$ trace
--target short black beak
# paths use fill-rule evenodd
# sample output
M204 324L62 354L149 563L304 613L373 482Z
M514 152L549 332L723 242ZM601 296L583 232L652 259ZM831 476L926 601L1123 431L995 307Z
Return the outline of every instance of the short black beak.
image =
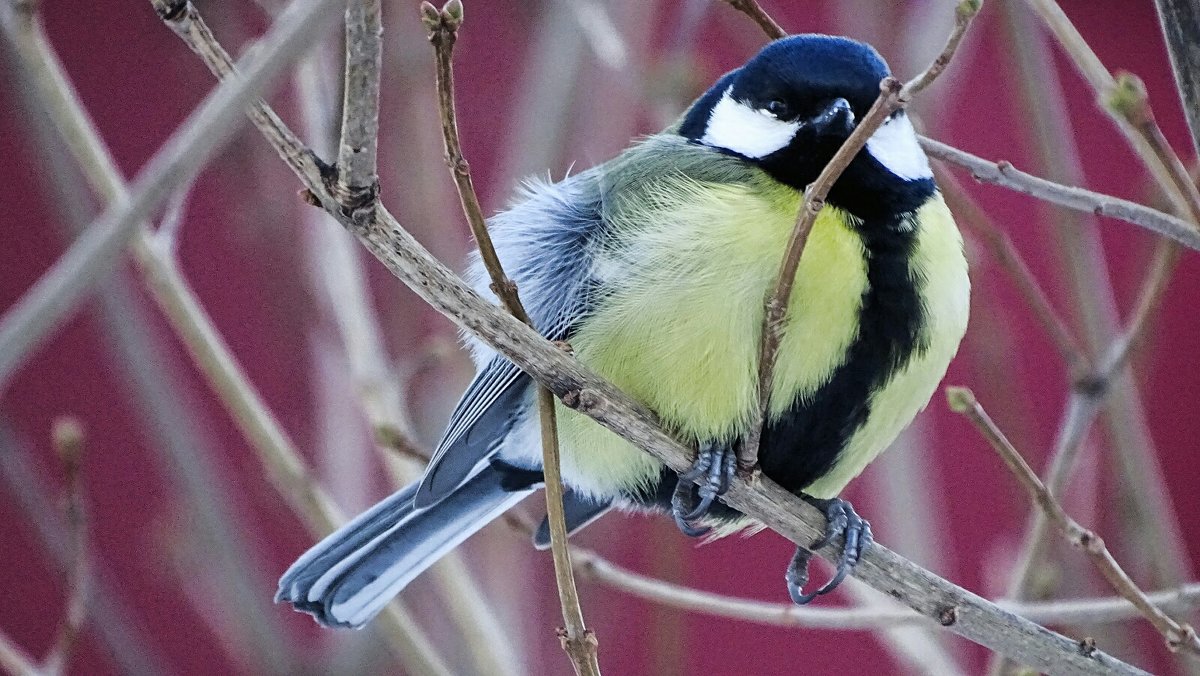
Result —
M836 98L827 105L822 111L812 118L809 122L818 136L830 136L845 137L851 133L855 125L855 116L848 101L843 98Z

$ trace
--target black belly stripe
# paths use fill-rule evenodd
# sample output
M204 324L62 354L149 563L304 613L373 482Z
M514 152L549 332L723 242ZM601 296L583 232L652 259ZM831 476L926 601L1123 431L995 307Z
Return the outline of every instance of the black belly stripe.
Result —
M910 263L916 241L916 228L903 227L899 216L889 222L865 223L857 229L863 238L867 261L867 288L863 293L859 319L859 333L849 347L846 359L811 397L797 399L787 411L764 430L760 454L763 473L789 491L800 492L832 469L853 433L864 424L870 413L870 395L906 365L912 356L926 348L922 330L924 309L920 299L919 280L915 278Z

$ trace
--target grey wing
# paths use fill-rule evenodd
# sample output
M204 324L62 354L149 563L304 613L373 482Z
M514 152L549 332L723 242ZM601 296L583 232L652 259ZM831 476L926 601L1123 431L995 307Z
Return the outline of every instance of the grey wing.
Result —
M579 320L588 314L592 303L590 259L593 242L603 228L596 182L589 171L556 184L536 184L527 186L525 200L492 220L488 227L507 274L516 282L522 300L537 330L549 340L568 340ZM438 444L415 497L417 508L438 503L493 458L529 403L532 380L515 365L477 341L472 342L479 370L453 411L442 440ZM483 270L476 257L469 274L478 292L493 298Z

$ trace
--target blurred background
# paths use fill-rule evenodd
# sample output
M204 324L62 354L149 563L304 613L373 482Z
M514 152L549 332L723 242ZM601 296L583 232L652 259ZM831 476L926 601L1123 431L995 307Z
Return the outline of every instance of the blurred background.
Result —
M322 631L307 617L271 603L278 575L317 538L270 479L255 449L152 299L131 259L111 272L78 311L28 357L0 395L0 588L7 589L0 630L37 658L51 648L66 611L70 537L61 511L66 479L50 436L56 418L73 415L85 429L81 482L93 583L87 622L66 667L69 673L396 673L404 669L381 631ZM405 448L430 448L472 371L452 324L422 303L328 220L296 198L300 185L248 123L162 218L175 223L181 273L284 432L345 515L363 509L393 489L393 475L420 471ZM487 212L501 210L521 177L592 166L667 124L720 74L741 64L765 42L754 23L716 0L499 0L469 2L455 58L462 140ZM1084 443L1063 500L1080 523L1098 530L1143 589L1164 589L1192 580L1200 535L1195 394L1200 338L1191 309L1200 299L1196 256L1185 252L1134 359ZM986 158L1008 160L1038 175L1162 207L1149 176L1038 18L1019 0L988 0L948 72L914 106L926 134ZM972 591L993 599L1005 595L1021 552L1031 506L1017 483L969 424L948 411L940 393L909 431L847 491L882 543ZM924 637L767 626L668 608L581 577L584 616L599 636L601 664L609 674L718 674L982 672L989 653L944 631ZM146 4L40 2L49 40L123 173L131 178L214 84L208 72ZM1013 242L1088 353L1102 352L1130 310L1150 264L1155 239L1136 226L1061 210L946 168ZM402 599L453 673L568 673L554 630L561 622L549 555L532 551L525 536L499 521L466 543L460 557L493 613L485 645L465 636L455 596L443 590L456 571L420 578ZM974 283L971 329L945 382L970 386L1036 470L1045 468L1071 391L1071 371L993 251L961 211ZM0 310L11 307L104 204L66 153L7 42L0 58ZM460 270L471 241L442 159L430 50L413 0L386 0L380 175L384 202L433 254ZM576 537L578 543L633 571L723 594L786 604L782 575L793 546L772 532L699 546L665 518L609 515ZM765 3L787 31L845 34L875 44L900 77L912 77L940 50L952 24L954 1ZM1062 5L1110 70L1127 69L1143 78L1160 126L1189 167L1195 160L1152 1L1068 0ZM330 30L304 61L272 85L271 104L327 159L340 103L340 30ZM1186 672L1145 621L1056 628L1156 672ZM1056 542L1031 570L1029 590L1038 599L1111 595L1085 557ZM247 0L198 3L222 43L235 54L264 31L279 6ZM882 603L876 593L848 584L825 605ZM522 507L540 520L541 497Z

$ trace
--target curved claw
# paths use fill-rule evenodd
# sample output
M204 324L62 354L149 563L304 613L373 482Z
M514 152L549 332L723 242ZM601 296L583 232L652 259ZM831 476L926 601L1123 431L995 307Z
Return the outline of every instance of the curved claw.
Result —
M786 575L789 595L796 604L803 605L837 588L859 563L863 554L874 542L870 523L858 516L849 503L841 499L823 500L805 497L808 501L824 511L828 521L825 534L808 551L799 547L788 568ZM816 591L805 594L801 590L808 579L807 567L812 555L811 551L826 545L843 532L845 536L845 544L834 576Z
M694 526L691 522L703 517L709 513L715 500L726 492L731 484L737 468L735 450L729 444L706 443L701 446L695 462L689 470L679 474L679 480L671 499L672 515L681 531L690 536L696 536L706 534L711 529ZM698 504L692 506L696 489L693 482L703 478L698 494L700 499Z
M697 537L707 534L711 528L694 526L689 522L696 517L690 516L697 510L689 510L689 505L694 486L690 481L685 481L681 479L678 483L672 497L671 503L672 507L672 515L678 527L682 533L690 537Z
M699 493L701 500L699 504L691 511L685 514L677 515L677 519L682 519L686 521L692 521L707 514L716 496L714 492L701 489Z

